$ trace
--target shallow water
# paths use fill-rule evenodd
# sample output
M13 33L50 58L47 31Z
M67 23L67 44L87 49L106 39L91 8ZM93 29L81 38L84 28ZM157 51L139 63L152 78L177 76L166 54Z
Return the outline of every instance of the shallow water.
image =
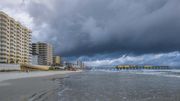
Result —
M70 76L69 78L64 79L63 84L60 88L61 88L58 94L59 94L59 101L180 101L180 83L179 72L178 70L170 71L117 71L107 71L103 70L103 71L98 70L96 71L92 71L84 72Z

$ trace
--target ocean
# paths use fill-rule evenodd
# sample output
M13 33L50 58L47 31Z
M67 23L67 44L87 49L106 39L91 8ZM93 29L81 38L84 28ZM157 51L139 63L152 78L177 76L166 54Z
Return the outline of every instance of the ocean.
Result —
M59 97L59 101L180 101L180 70L122 70L124 71L110 70L100 69L98 70L84 71L84 72L76 74L71 75L64 79L63 80L58 93Z

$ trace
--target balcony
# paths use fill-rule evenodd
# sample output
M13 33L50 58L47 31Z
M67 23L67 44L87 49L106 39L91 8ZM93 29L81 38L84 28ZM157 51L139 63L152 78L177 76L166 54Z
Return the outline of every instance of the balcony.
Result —
M4 17L0 19L3 21L8 22L10 21L6 18Z
M1 29L8 30L9 30L8 26L4 25L1 25Z
M3 37L8 38L8 35L7 34L3 32L4 33L0 33L0 37Z
M8 37L4 35L1 35L0 37L0 41L7 42L8 41Z
M7 60L7 56L1 56L0 60L1 62Z
M0 41L0 45L1 47L6 46L6 44L7 42L3 40L5 39L1 39Z
M1 51L0 54L0 56L8 56L8 52L5 51Z
M9 26L7 22L3 21L1 21L0 24L1 25Z
M8 33L8 31L4 29L1 29L1 32L6 33Z

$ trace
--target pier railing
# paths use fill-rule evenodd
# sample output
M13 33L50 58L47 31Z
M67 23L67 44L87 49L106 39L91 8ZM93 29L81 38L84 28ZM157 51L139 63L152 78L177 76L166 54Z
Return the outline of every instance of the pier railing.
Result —
M140 69L171 69L167 66L117 66L114 68L119 69L121 70L122 69L129 69L133 70Z

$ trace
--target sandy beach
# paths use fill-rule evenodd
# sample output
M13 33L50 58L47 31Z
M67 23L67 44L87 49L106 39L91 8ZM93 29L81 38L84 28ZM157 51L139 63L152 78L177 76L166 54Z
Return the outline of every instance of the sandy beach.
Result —
M61 84L61 80L59 79L62 79L75 72L67 71L55 71L50 72L32 72L28 73L20 72L2 73L0 73L0 101L45 101L43 100L50 101L56 101L58 96L57 97L57 93L56 93L58 89ZM56 80L57 78L58 80L58 81Z

